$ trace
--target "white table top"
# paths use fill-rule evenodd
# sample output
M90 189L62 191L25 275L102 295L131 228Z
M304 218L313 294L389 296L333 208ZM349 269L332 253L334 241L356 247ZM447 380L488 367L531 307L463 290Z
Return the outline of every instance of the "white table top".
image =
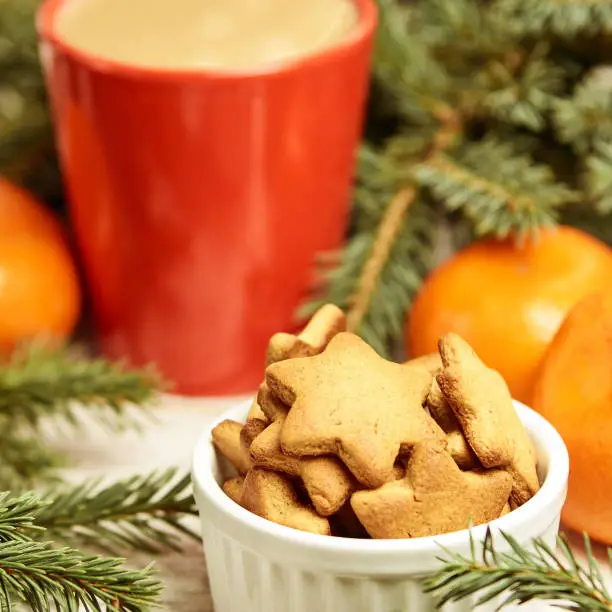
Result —
M85 437L80 433L71 440L62 439L61 445L68 453L75 467L66 471L66 476L71 480L79 481L88 477L104 475L110 478L145 472L158 467L178 466L189 470L192 450L203 428L228 408L246 398L200 399L189 399L170 395L162 397L158 411L159 419L141 434L129 433L119 437L106 435L94 429ZM166 586L165 597L165 609L175 612L213 612L207 582L204 555L198 542L187 541L183 552L164 555L155 560ZM552 610L550 606L538 602L520 608L521 612ZM129 561L137 566L143 566L151 559L144 555L134 555ZM573 543L580 548L580 538L575 538ZM197 529L197 520L190 523ZM602 549L598 554L604 558Z

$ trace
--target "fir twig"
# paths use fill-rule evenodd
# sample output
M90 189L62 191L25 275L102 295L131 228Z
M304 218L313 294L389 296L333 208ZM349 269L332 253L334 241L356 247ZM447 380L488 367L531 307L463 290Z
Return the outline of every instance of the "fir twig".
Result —
M392 239L384 247L389 250L381 268L371 266L376 274L373 284L367 283L369 295L362 298L369 306L361 319L358 333L382 355L390 355L390 340L400 335L403 329L406 309L430 267L435 227L433 211L424 201L419 193L415 198L402 218L397 235L390 231ZM394 149L398 143L392 143L383 151L366 148L361 152L359 180L356 190L357 213L354 221L356 232L343 252L339 266L326 274L327 288L326 293L310 303L302 312L307 315L326 302L333 302L348 311L358 292L362 277L375 250L375 245L380 227L384 225L388 204L396 193L409 182L411 170L409 165L398 164L393 161L398 152Z
M137 415L142 415L143 409L137 412L131 409L134 405L143 408L151 401L160 385L159 379L153 372L146 370L125 370L121 366L102 359L85 360L72 358L67 348L52 348L41 343L32 343L16 352L9 363L0 368L0 415L15 422L36 427L43 416L54 416L74 426L80 425L80 412L74 409L78 405L94 409L98 420L113 431L138 424Z
M133 571L122 568L122 559L86 555L72 548L56 548L52 542L37 542L31 539L45 529L36 523L36 517L49 504L30 493L15 499L8 493L1 493L0 498L0 611L11 610L14 598L23 602L36 612L46 612L52 608L77 612L82 605L86 611L107 611L144 612L157 604L162 585L153 575L152 568L148 567L141 571Z
M471 240L483 234L515 239L590 211L592 226L606 225L591 217L612 209L612 167L604 146L612 139L612 104L610 70L593 69L593 58L607 49L608 39L598 36L612 25L612 3L607 0L418 0L414 2L379 0L380 16L374 65L375 104L371 104L367 137L372 140L362 150L356 187L351 232L341 260L327 275L328 292L302 312L309 313L326 298L349 310L351 327L384 354L391 355L388 344L399 344L410 303L429 268L436 220L445 215L454 238L465 229ZM414 189L414 202L406 209L402 194ZM418 218L420 229L410 230ZM421 254L414 249L421 242Z
M52 544L30 541L0 543L0 610L11 610L9 593L25 603L35 612L47 612L53 608L70 612L78 612L80 605L89 611L128 612L144 612L158 605L162 587L151 566L141 570L128 570L123 567L123 560L83 554L71 548L55 548Z
M515 603L521 604L535 599L555 601L557 607L569 610L580 610L607 611L612 610L612 599L602 580L600 569L592 553L589 538L585 535L585 548L587 555L587 567L580 565L564 538L558 537L559 554L555 552L541 539L534 540L531 548L522 547L516 539L506 533L500 533L510 552L501 552L495 549L492 533L488 530L479 556L476 543L471 539L471 556L467 557L447 551L441 560L444 564L433 576L425 581L424 591L435 595L439 606L477 595L474 607L503 596L498 610Z
M476 74L474 80L482 92L479 104L481 114L538 132L547 129L549 114L554 103L563 91L565 83L565 74L561 66L548 60L546 46L541 44L529 53L522 54L515 50L501 59L492 58L480 72Z
M40 0L2 0L0 12L0 72L1 76L0 101L0 173L21 182L39 187L46 196L58 196L59 174L53 160L53 145L52 132L45 88L37 51L37 36L35 26L35 12L40 4Z
M535 164L527 155L515 153L507 144L488 139L462 148L451 155L438 155L420 165L417 169L417 176L422 185L429 187L437 198L443 201L450 210L462 210L473 223L477 234L493 233L500 237L513 233L521 235L555 223L557 219L557 208L576 200L576 194L566 186L556 180L552 169L542 164Z
M21 497L12 497L10 492L2 492L0 495L0 542L19 541L29 541L36 531L44 531L44 528L34 524L36 514L46 505L40 499L32 494L26 494Z
M595 147L594 153L586 158L586 170L585 177L587 190L599 213L606 214L612 212L612 142L602 142L598 143Z
M36 524L47 529L49 537L76 546L96 547L115 555L130 548L154 554L168 549L181 550L180 542L177 536L182 533L197 540L199 536L182 523L184 516L197 514L196 506L190 491L191 480L188 474L179 477L176 469L169 469L162 472L134 476L105 486L95 481L68 488L48 492L43 498L52 500L48 505L40 509L36 516Z
M397 194L390 203L379 227L370 252L362 272L355 295L350 300L350 305L347 318L347 326L350 331L358 331L370 305L372 297L381 273L389 257L390 252L405 220L407 212L415 197L415 189L410 187L404 189Z
M605 0L496 0L507 19L511 20L522 33L532 35L553 33L565 37L572 37L582 34L593 35L612 31L612 5Z
M410 36L407 35L411 16L404 6L393 0L378 0L379 12L379 26L377 34L373 71L375 79L383 85L384 91L390 94L392 104L405 119L418 124L434 124L433 111L448 94L449 80L443 66L436 61L432 54L433 49L427 40L419 35L419 27L410 28Z
M367 314L377 290L381 275L389 261L390 256L406 221L408 211L417 196L417 190L404 178L406 185L397 192L388 204L379 223L367 257L364 262L355 291L348 301L349 309L347 319L348 330L359 332L362 323ZM439 126L432 134L431 143L422 153L429 159L441 152L454 145L461 132L462 124L459 115L444 103L437 103L429 109ZM397 156L403 142L402 138L389 142L389 150L393 156ZM382 327L376 331L379 346L381 338L388 338L391 332L388 328ZM401 173L396 175L396 180L400 179ZM397 332L397 324L392 329ZM393 27L390 23L386 27Z
M41 444L40 439L36 437L28 438L13 428L11 424L2 419L0 425L2 432L0 439L0 490L10 490L17 493L34 488L40 484L52 482L59 480L57 469L65 465L64 459L60 453Z
M610 141L612 137L612 92L610 88L610 72L598 75L598 72L592 74L583 82L577 85L572 97L554 100L553 109L553 116L555 129L561 142L571 145L580 156L592 152L597 143Z

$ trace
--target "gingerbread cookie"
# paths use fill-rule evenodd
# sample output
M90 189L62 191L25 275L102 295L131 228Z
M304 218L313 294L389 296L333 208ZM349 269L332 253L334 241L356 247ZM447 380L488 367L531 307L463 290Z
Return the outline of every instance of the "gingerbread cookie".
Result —
M455 461L462 469L470 469L476 467L481 467L480 462L469 445L464 435L460 425L452 410L446 401L435 378L433 378L432 385L427 400L426 405L431 415L446 434L447 446L448 450Z
M312 509L300 502L288 478L278 473L259 468L253 468L246 477L244 483L241 501L244 507L255 514L278 524L300 530L322 535L330 535L330 526L328 520L320 516Z
M255 466L277 471L294 476L299 476L300 470L300 462L299 458L287 455L281 449L280 438L284 420L280 420L272 423L254 439L250 447L251 460Z
M468 528L470 524L478 525L498 518L507 502L512 486L512 479L506 471L498 469L462 472L444 447L434 442L427 441L415 445L408 463L405 479L388 483L376 490L355 492L351 499L351 504L357 516L372 538L409 538L429 536Z
M286 417L290 407L285 404L271 392L265 380L259 387L257 397L257 402L267 419L272 422Z
M222 486L222 489L228 497L241 506L243 488L244 484L244 477L240 476L225 481Z
M498 372L487 367L464 340L457 335L450 333L440 339L439 347L444 367L437 380L444 397L458 420L469 444L484 467L505 467L514 480L510 500L513 508L529 500L539 489L539 482L536 470L536 457L533 445L516 412L506 383Z
M434 353L426 354L419 357L413 358L405 362L404 365L410 367L422 367L431 373L432 377L438 373L442 368L442 362L439 353Z
M291 358L312 356L321 353L333 337L338 333L346 330L346 317L342 310L332 304L326 304L315 313L301 333L297 335L282 333L275 334L269 342L266 358L266 366Z
M283 452L297 457L336 454L364 487L375 488L393 479L393 466L400 452L405 452L422 439L442 439L440 431L423 407L430 386L431 376L426 369L415 367L410 368L383 359L358 336L344 332L333 337L324 353L308 358L298 358L272 364L266 371L266 381L271 391L286 404L291 407L281 432L281 444Z
M268 420L265 414L260 406L257 397L253 400L247 416L247 421L254 419L258 419L264 421Z
M300 475L312 504L320 515L327 517L337 512L349 499L351 494L357 487L357 483L352 475L337 458L325 456L300 459Z
M236 421L228 420L224 420L215 427L212 431L212 439L214 444L217 449L236 469L241 474L246 474L252 466L250 456L241 443L241 432L244 426Z
M482 466L477 457L467 442L463 433L459 428L458 430L447 432L446 437L447 449L458 466L463 470L467 470Z
M249 419L243 427L240 433L240 439L243 451L250 455L251 446L253 442L268 426L268 422L260 419L252 418L254 419Z
M236 468L241 476L224 481L223 492L243 507L275 523L317 534L365 538L407 538L436 535L484 523L503 517L532 496L539 489L534 448L516 413L509 391L499 373L486 367L467 344L456 334L448 334L438 342L440 354L429 354L398 365L383 359L358 336L344 331L346 323L343 313L333 306L321 308L300 335L276 334L270 341L266 374L244 425L226 419L213 430L213 444Z
M318 513L322 516L329 516L339 510L349 498L356 486L354 479L348 470L334 457L307 457L299 458L287 455L282 451L280 442L283 420L277 420L264 430L253 442L250 449L252 460L255 465L301 478L308 496Z

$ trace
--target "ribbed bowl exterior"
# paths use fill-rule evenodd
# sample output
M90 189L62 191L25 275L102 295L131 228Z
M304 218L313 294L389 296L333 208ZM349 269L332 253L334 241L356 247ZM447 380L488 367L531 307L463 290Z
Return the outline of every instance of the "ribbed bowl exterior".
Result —
M427 612L436 610L435 603L431 596L423 593L419 577L407 576L380 578L322 573L268 560L264 551L256 552L247 549L229 535L222 532L209 522L202 524L204 547L215 612ZM473 599L445 605L444 612L471 612L476 608ZM553 547L559 524L558 518L542 536ZM494 612L499 604L498 600L479 606L478 612Z

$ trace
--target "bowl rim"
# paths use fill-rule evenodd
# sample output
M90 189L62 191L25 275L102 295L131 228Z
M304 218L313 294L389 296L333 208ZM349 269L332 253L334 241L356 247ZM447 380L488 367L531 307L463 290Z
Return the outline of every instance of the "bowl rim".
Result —
M540 445L548 461L548 469L540 489L529 501L510 513L486 524L459 531L431 536L407 539L355 539L321 535L300 531L274 523L250 512L227 497L215 478L213 467L216 455L211 440L212 429L223 420L230 418L236 420L241 415L245 416L253 400L240 403L226 411L205 428L197 443L193 456L192 477L196 496L201 495L212 508L229 520L240 530L246 529L254 535L292 546L303 546L310 553L339 553L353 555L374 555L378 556L404 554L429 556L441 553L441 547L451 550L464 550L469 542L470 531L475 542L484 540L487 530L491 528L510 534L519 534L536 518L546 518L552 522L559 513L559 499L565 495L569 471L569 459L566 447L560 435L547 420L530 408L513 399L519 416L536 444Z

